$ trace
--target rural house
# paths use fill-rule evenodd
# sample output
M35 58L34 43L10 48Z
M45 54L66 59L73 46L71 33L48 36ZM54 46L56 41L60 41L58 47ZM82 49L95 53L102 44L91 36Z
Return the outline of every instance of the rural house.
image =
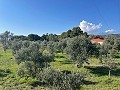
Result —
M95 43L99 43L101 46L105 40L104 38L94 38L90 40L92 41L90 42Z

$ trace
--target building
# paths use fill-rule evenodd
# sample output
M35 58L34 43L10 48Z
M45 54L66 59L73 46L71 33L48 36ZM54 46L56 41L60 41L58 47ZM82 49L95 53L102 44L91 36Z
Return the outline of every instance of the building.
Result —
M94 38L90 40L92 41L90 42L95 43L99 43L101 46L105 40L104 38Z

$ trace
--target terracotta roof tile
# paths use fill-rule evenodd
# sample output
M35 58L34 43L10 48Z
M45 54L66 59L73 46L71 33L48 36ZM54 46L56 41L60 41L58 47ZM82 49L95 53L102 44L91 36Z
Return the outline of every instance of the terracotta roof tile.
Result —
M104 42L104 38L93 38L95 39L91 39L91 41L96 42Z

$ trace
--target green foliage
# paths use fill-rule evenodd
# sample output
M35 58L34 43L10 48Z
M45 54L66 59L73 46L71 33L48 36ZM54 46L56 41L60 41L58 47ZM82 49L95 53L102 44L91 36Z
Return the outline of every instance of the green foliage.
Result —
M55 42L51 41L50 40L47 44L47 49L49 52L50 53L54 55L55 51L56 51L55 46Z
M13 33L8 32L10 31L6 31L2 34L0 34L0 42L2 43L4 51L7 52L5 51L9 48L8 44L11 39L13 35Z
M15 56L17 63L19 64L23 61L32 61L36 62L39 61L42 56L42 53L39 52L39 46L36 44L35 43L31 44L28 48L21 48L17 53Z
M109 73L109 79L111 75L111 71L113 70L116 70L120 65L120 63L114 61L117 61L115 60L111 57L107 57L109 56L103 58L105 63L105 65L108 69Z
M78 89L79 90L81 83L82 85L82 80L84 79L84 75L78 72L74 73L74 72L69 73L69 74L57 71L55 71L55 70L51 68L46 68L48 69L45 69L38 74L37 77L38 77L41 82L42 80L42 83L44 83L50 87L52 87L58 90L73 90Z
M66 31L68 32L63 32L60 36L60 38L65 39L63 38L68 38L68 37L72 38L76 36L83 36L88 37L87 33L85 32L84 34L83 31L79 28L81 27L75 27L71 30Z
M120 39L118 38L114 40L114 44L110 52L111 56L114 58L119 58L120 56Z
M47 47L47 41L42 41L40 44L40 51L43 52Z
M101 90L108 90L112 88L113 89L119 90L120 86L120 81L119 77L120 73L119 69L111 72L112 76L111 75L112 81L112 82L107 81L108 69L97 68L98 65L99 67L99 60L94 58L93 57L91 61L90 59L90 66L93 66L94 68L95 69L91 69L84 67L86 68L76 68L72 63L67 61L68 59L66 55L61 53L57 53L57 55L55 59L56 61L51 63L51 64L55 69L60 71L63 70L68 70L76 72L83 70L82 71L88 70L86 71L90 72L86 78L84 79L87 80L85 84L82 80L82 83L81 90L96 90L94 89ZM22 77L22 78L12 73L16 73L16 68L17 70L18 66L15 61L13 56L11 50L7 50L6 52L6 54L0 46L0 55L1 53L0 60L0 68L7 71L7 68L10 69L11 73L7 73L7 76L1 77L0 78L0 89L3 90L22 90L26 89L29 90L36 89L41 90L41 86L37 87L36 86L42 84L39 84L39 80L37 80L31 77L25 78L27 77ZM116 62L120 62L119 57L116 61ZM45 87L47 88L42 88L43 90L48 89L46 85ZM14 59L9 59L12 57ZM56 88L52 88L56 90L57 90ZM34 87L32 86L30 85L34 85ZM5 75L4 71L3 74ZM87 66L89 66L88 64Z
M19 49L20 50L22 47L22 41L15 41L17 40L13 41L11 46L12 52L13 55L17 53Z
M21 41L19 40L25 41L23 40L28 40L28 38L27 37L23 35L19 35L18 37L18 35L14 35L11 39L13 41L18 40Z
M114 58L120 58L120 52L117 51L119 50L111 49L110 51L110 55Z
M47 64L48 61L48 63L54 60L54 55L49 52L50 51L44 50L42 54L44 59Z
M83 37L77 37L70 39L67 43L66 53L68 54L70 59L74 61L78 61L76 62L81 63L87 62L89 57L91 56L94 51L94 49L92 48L94 48L92 44L87 38Z
M118 39L115 39L114 47L115 51L116 49L119 53L120 49L120 38L116 38Z
M114 70L118 68L119 64L119 63L114 62L116 61L108 61L107 60L106 65L110 70Z
M22 77L28 77L26 78L30 77L35 76L35 72L36 74L35 70L34 66L35 66L33 62L31 61L27 61L25 62L21 62L18 69L18 75Z
M4 46L0 44L0 90L35 90L33 89L41 90L41 85L43 90L49 89L56 90L76 90L80 88L82 90L119 90L120 86L120 77L119 79L120 73L119 64L120 60L118 56L120 55L119 52L119 39L113 37L107 38L106 39L105 43L101 46L95 44L91 44L90 40L88 38L87 33L83 33L80 29L81 28L77 27L64 33L64 35L60 35L48 34L42 36L39 41L34 41L36 40L33 36L34 40L32 41L27 41L28 37L24 36L18 37L11 42L9 38L6 44L7 48ZM100 54L104 57L112 55L112 57L118 57L117 60L112 61L108 59L107 60L106 62L104 61L105 66L99 63L99 60L94 57L95 58L92 57ZM87 61L91 63L89 65L85 63L83 68L77 68L74 63L76 60L80 60L79 63ZM74 62L72 62L68 59L68 55L72 56L72 54L75 58L74 57ZM108 70L110 70L111 78L113 79L108 80ZM87 71L87 77L86 74L81 73L81 71ZM50 64L52 68L47 68ZM15 58L19 65L18 67L18 65L15 61ZM67 53L61 53L64 51L68 52ZM60 53L55 52L60 50ZM11 46L12 50L11 52L10 48ZM67 38L65 39L61 40L63 39L61 38ZM98 51L100 48L100 52ZM12 52L13 50L13 54L12 56ZM78 36L80 37L75 37ZM24 41L19 41L22 40ZM70 49L72 48L73 50Z
M21 79L20 77L19 83L22 84L26 83L26 79L27 78L23 77Z
M29 34L28 36L28 40L33 41L37 41L41 39L41 37L35 34Z
M107 37L106 35L105 41L101 49L101 50L103 53L103 54L107 56L108 53L110 53L113 58L119 58L120 56L120 41L119 37L117 37L113 35L108 35Z
M41 37L43 42L44 40L48 41L52 41L57 42L59 40L58 35L54 34L50 34L46 33L48 34L43 34Z
M39 50L39 45L36 43L31 43L31 44L27 42L24 42L21 49L19 49L15 55L14 54L17 64L18 62L19 67L18 71L18 75L22 77L27 77L32 76L30 77L35 77L37 72L44 67L48 67L49 66L49 62L53 61L54 57L52 53L51 53L46 50L44 50L42 54Z
M60 41L58 43L57 49L61 51L63 53L64 50L67 46L67 41L70 39L68 38L64 39L63 39Z

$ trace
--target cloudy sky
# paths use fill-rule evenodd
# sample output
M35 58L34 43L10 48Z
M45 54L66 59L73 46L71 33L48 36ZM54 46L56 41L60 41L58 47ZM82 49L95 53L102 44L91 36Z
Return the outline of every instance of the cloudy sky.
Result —
M31 33L37 34L40 35L47 33L52 33L59 34L72 28L78 26L85 32L87 32L91 34L103 34L116 33L120 33L120 0L0 0L0 33L1 33L7 30L13 32L14 34L21 35L27 35Z

